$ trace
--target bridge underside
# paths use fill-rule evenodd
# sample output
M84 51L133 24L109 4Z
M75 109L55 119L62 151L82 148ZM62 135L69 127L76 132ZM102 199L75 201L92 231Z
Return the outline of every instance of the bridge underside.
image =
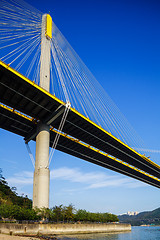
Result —
M104 167L145 182L154 186L160 188L160 167L149 159L135 151L125 144L78 112L74 109L70 108L63 130L64 133L60 133L60 138L56 149ZM40 121L46 123L51 126L50 146L51 146L57 133L56 129L58 129L65 107L65 103L58 99L23 76L2 62L0 62L0 103L0 127L24 137L26 141L35 140L36 135L37 123Z

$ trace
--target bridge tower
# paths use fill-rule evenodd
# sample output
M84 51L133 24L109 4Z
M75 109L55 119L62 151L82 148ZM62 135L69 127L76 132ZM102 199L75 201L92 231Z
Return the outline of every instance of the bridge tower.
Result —
M49 158L49 154L50 132L50 126L44 123L40 122L39 123L37 127L36 146L36 152L35 169L34 173L33 192L33 208L37 207L39 208L46 207L44 208L49 208L49 187L50 181ZM40 78L40 86L49 92L50 88L50 63L52 30L52 19L50 15L45 13L42 17L41 43L41 55Z

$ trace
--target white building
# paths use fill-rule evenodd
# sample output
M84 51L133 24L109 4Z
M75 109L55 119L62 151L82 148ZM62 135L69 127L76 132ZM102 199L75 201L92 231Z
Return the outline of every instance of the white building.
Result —
M127 215L132 216L134 216L138 214L140 212L134 211L136 212L130 211L129 212L128 210Z

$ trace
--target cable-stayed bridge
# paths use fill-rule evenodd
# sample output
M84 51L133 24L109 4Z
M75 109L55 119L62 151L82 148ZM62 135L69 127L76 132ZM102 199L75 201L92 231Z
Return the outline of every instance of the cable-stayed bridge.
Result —
M106 93L89 71L65 39L53 22L49 14L43 14L29 5L18 1L4 1L0 6L0 12L1 16L0 21L1 30L0 45L1 54L0 69L0 127L14 133L24 137L26 144L31 140L36 141L36 153L33 202L34 206L42 207L43 206L48 207L49 189L49 165L55 148L64 152L112 170L134 178L159 188L160 186L160 166L135 150L137 146L141 145L141 141L137 136L132 128ZM49 146L52 147L49 156Z

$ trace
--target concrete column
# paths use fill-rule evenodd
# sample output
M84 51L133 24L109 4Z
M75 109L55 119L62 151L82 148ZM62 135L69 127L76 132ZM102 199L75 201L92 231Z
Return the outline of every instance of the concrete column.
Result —
M34 176L33 195L33 207L37 207L40 208L44 207L48 208L49 206L49 188L50 176L50 172L48 167L49 163L49 152L50 132L50 128L46 124L40 123L39 123L37 131L38 133L36 139L36 159Z
M49 154L50 132L50 127L46 124L40 122L37 127L36 148L36 154L35 169L34 173L33 194L33 208L37 207L40 208L44 207L49 208L49 185L50 181L49 160ZM47 33L52 31L51 20L52 22L51 18L48 14L44 14L42 17L42 22L41 45L41 56L40 79L40 86L46 90L49 91L50 87L50 45L51 33Z

